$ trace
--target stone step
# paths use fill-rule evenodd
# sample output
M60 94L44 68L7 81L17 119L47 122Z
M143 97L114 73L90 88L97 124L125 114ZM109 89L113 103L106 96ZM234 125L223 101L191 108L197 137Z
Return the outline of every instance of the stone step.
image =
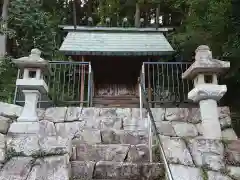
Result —
M73 161L95 161L93 162L103 161L124 162L124 161L129 162L149 162L149 149L147 145L145 144L132 145L128 144L98 144L92 145L82 144L78 144L75 142L73 142L72 154L71 159Z
M93 101L94 107L116 107L133 108L138 108L139 106L139 98L133 97L95 97L97 98L93 98Z
M139 107L139 103L137 104L138 103L132 104L126 104L126 102L123 103L125 104L121 103L110 103L112 104L107 103L103 104L105 103L94 103L94 107L103 108L110 108L108 107L115 108L113 107L118 108L116 107L121 108L137 108Z
M102 143L105 144L129 144L133 145L142 144L148 144L149 139L148 134L148 132L144 130L137 130L139 131L133 130L120 130L108 129L104 129L106 130L101 130L101 135Z
M76 180L85 179L94 179L98 180L105 179L103 180L109 179L114 180L112 179L137 180L158 180L164 179L164 167L162 163L134 163L116 162L104 161L100 161L96 163L95 162L77 161L72 161L71 164L71 169L72 179Z
M66 132L61 131L63 136L69 135L71 139L72 137L73 139L73 144L123 144L129 144L133 145L142 144L148 144L148 140L149 140L147 131L141 130L135 131L137 130L118 130L112 129L107 129L98 130L92 129L86 129L83 131L73 130L70 132L65 130ZM76 133L77 135L78 136L74 137ZM74 126L70 126L73 127L74 129ZM69 132L69 134L66 133Z

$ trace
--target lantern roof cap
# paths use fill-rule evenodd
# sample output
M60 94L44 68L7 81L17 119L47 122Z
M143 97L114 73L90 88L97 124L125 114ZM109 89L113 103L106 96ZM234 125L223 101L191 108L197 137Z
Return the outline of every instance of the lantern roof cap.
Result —
M210 74L215 74L219 75L226 72L230 67L230 62L228 61L223 61L216 59L215 60L212 56L212 52L208 46L206 45L202 45L198 47L195 52L195 62L182 74L182 78L185 79L193 79L199 74L207 74L212 73Z

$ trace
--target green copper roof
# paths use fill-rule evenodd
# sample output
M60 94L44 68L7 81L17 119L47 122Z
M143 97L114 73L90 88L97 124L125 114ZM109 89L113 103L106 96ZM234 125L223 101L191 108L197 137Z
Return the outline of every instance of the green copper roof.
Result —
M159 32L158 33L154 32L121 32L91 31L80 31L76 32L69 32L59 50L63 52L67 55L113 55L122 56L136 55L140 56L144 55L163 55L170 54L174 51L173 49L163 34Z

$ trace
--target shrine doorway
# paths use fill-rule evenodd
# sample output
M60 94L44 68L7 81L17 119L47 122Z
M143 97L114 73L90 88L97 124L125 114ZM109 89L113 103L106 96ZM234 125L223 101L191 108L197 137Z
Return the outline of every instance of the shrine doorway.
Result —
M142 64L145 58L139 57L119 57L115 56L107 57L102 56L100 57L91 57L91 62L94 75L94 89L93 106L113 106L122 107L120 106L127 107L139 107L139 97L138 78L140 74Z

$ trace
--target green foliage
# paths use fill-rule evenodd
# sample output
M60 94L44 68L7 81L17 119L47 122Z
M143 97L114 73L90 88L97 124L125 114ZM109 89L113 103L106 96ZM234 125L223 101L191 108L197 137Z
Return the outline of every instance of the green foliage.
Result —
M186 1L183 5L183 1L176 1L173 6L176 8L180 8L179 12L185 12L185 17L183 20L183 25L179 27L173 36L172 39L174 45L180 54L186 59L190 59L196 47L202 44L206 44L210 46L212 50L215 57L217 56L219 57L223 56L225 52L224 47L228 40L228 35L231 30L229 23L231 23L230 19L231 9L231 2L228 0L204 0L200 1L196 0Z
M57 14L52 14L49 12L45 11L40 1L32 0L24 1L26 0L14 0L16 1L11 1L9 9L9 15L8 26L10 30L14 32L15 36L14 39L16 43L17 48L15 50L14 55L19 57L28 55L32 48L38 48L42 50L46 58L50 58L54 57L57 52L59 43L57 42L58 38L57 36L62 35L58 33L58 27L56 27L60 24L62 17Z
M167 36L176 51L176 57L181 57L185 60L191 60L197 46L201 44L206 44L210 46L213 52L214 57L229 60L234 68L232 72L228 75L227 84L230 93L226 96L229 104L234 104L239 105L236 95L240 89L239 87L240 74L238 71L240 65L239 61L240 55L240 1L236 0L146 0L84 0L85 4L81 1L75 0L77 12L77 23L82 25L87 24L86 17L93 16L95 25L100 21L101 26L105 24L105 18L110 16L112 26L120 26L124 17L128 18L130 24L134 25L134 20L136 5L137 2L141 8L140 17L144 17L147 22L144 24L149 24L150 19L155 17L156 4L160 4L160 12L166 16L172 13L172 21L176 21L177 27L175 31ZM1 21L0 33L5 34L13 41L13 47L11 44L11 56L16 57L27 56L32 48L38 48L42 50L44 57L49 60L55 59L59 60L66 59L58 51L60 45L62 41L63 35L58 26L62 24L73 24L72 19L73 4L69 1L63 0L16 0L10 1L8 22ZM16 71L10 61L10 57L5 57L0 67L1 78L0 83L0 89L2 93L0 98L8 100L14 88L12 87L16 76Z
M205 168L202 168L200 169L203 180L208 180L208 176L207 171Z

